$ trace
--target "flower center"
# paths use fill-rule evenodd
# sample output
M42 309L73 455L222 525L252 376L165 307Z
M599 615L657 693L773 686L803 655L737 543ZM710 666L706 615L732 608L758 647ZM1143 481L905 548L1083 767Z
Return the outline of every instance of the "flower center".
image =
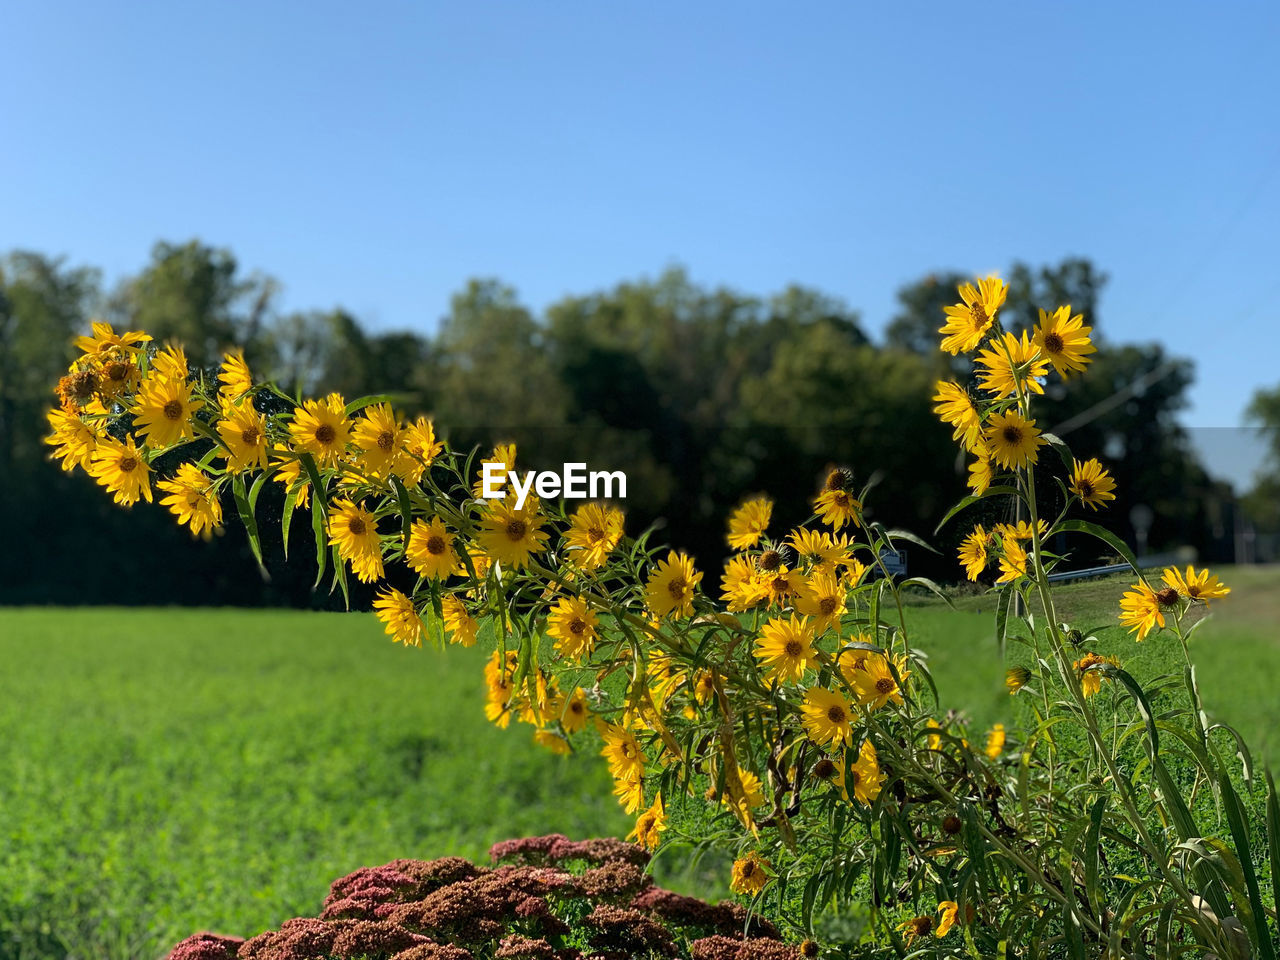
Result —
M1163 606L1171 606L1177 602L1179 598L1177 590L1171 587L1167 587L1156 594L1157 601Z
M1043 342L1045 350L1051 353L1059 353L1063 351L1064 347L1064 342L1061 336L1055 332L1050 332L1044 336Z
M844 709L838 705L831 705L827 712L827 717L830 722L836 724L841 724L846 722L847 717Z
M1078 484L1081 497L1086 499L1094 495L1094 485L1087 479L1081 479Z
M587 530L588 540L592 543L599 543L605 539L605 533L600 527L592 527Z
M163 410L163 414L167 420L177 421L182 418L184 410L182 403L176 400L171 400L164 405Z
M444 553L446 549L446 545L444 539L437 535L432 535L427 539L426 546L427 552L433 555L438 556Z
M127 377L129 372L129 364L117 361L110 364L106 367L106 373L109 380L116 382L124 381Z
M363 519L357 516L349 519L348 525L350 533L355 536L360 536L364 535L367 529L367 525Z
M527 525L523 520L517 519L512 519L506 526L505 532L509 540L513 542L519 542L525 537L527 530Z
M894 687L894 682L889 678L883 677L878 679L875 685L876 690L881 694L887 694L893 691Z
M815 766L813 771L815 776L821 779L829 779L835 774L836 770L834 763L826 758L822 758Z
M576 618L569 624L568 631L576 636L580 636L584 634L587 628L586 624L581 618Z
M118 466L120 470L125 473L133 472L138 465L137 459L130 455L120 459Z
M759 564L761 569L765 571L772 571L778 569L782 561L781 552L771 549L763 552L760 557Z
M988 316L983 305L979 302L975 302L969 306L971 317L975 330L980 330L984 329L989 320Z
M336 436L336 431L330 424L322 424L315 430L314 437L321 444L327 446L335 442Z
M1008 425L1003 428L1002 437L1006 443L1012 446L1017 446L1021 444L1022 440L1022 432L1019 427L1012 425Z
M686 580L681 577L677 577L668 584L668 591L671 597L676 600L682 600L686 589L688 585Z
M384 431L377 437L377 445L381 450L386 451L391 450L394 444L394 438L392 432Z
M584 709L584 704L579 701L572 701L569 706L570 711L576 714L581 714Z
M822 597L818 605L818 609L823 616L829 616L833 614L837 608L838 603L835 597Z
M803 648L802 644L797 640L793 639L786 642L784 650L788 656L795 658L799 657L802 652Z
M745 878L750 878L755 873L755 866L753 862L747 861L742 868L742 876Z
M249 446L256 445L261 435L259 429L255 426L250 426L243 431L241 437L243 443Z

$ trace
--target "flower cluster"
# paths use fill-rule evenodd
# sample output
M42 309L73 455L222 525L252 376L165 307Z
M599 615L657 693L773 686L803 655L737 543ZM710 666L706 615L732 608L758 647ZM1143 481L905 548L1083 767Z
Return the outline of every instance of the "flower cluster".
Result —
M495 867L479 867L454 856L432 861L403 860L360 870L333 882L320 918L299 918L247 940L204 933L194 935L173 948L167 960L316 960L333 957L366 960L470 960L489 957L531 960L579 960L586 957L731 956L738 960L799 960L803 953L779 940L777 929L735 904L712 905L656 887L644 871L649 855L641 848L610 839L573 842L558 834L499 843L489 852Z

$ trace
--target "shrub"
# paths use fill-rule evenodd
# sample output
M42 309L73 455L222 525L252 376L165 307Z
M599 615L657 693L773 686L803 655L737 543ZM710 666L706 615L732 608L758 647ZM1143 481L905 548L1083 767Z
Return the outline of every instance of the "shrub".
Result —
M452 856L432 861L400 860L378 867L364 868L333 882L320 918L298 918L248 940L200 933L175 946L167 960L482 960L562 960L688 956L740 960L799 960L797 948L782 943L774 927L735 904L712 905L658 888L644 872L650 855L642 848L610 839L576 842L556 835L503 842L490 849L494 866L484 869Z

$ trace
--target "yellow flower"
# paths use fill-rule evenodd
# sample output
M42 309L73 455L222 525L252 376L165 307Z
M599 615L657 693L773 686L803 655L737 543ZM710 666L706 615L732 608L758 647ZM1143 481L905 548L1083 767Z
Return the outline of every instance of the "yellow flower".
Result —
M631 731L613 724L605 724L601 732L605 744L601 753L606 759L615 780L639 781L643 777L645 762L639 742Z
M400 454L391 467L393 473L399 477L409 486L416 486L421 480L423 474L443 448L443 444L436 439L433 422L425 417L421 416L402 430Z
M1047 374L1049 361L1041 358L1037 347L1032 343L1024 330L1020 338L1008 333L979 354L976 362L987 369L980 377L983 389L1002 398L1029 391L1033 393L1043 394L1043 387L1037 380Z
M278 470L273 474L273 479L284 485L286 492L295 491L294 510L307 507L310 500L310 484L300 459L282 458L273 462L280 465Z
M92 336L79 336L74 342L78 348L91 357L102 357L117 349L122 349L135 354L139 352L143 343L151 341L152 337L140 331L128 331L119 335L115 334L110 324L97 321L91 321Z
M1015 524L1000 523L995 526L993 532L1003 540L1030 541L1034 539L1032 526L1027 520L1018 520ZM1036 528L1042 540L1047 534L1048 527L1044 520L1038 520Z
M179 524L189 525L193 535L202 535L206 537L222 525L222 511L221 504L216 494L212 492L212 479L191 463L183 463L178 468L174 479L157 481L158 488L171 495L159 501L178 517Z
M474 498L482 498L484 490L484 464L490 464L501 465L505 472L510 472L514 467L516 455L516 445L512 443L496 445L491 455L481 461L472 493ZM502 483L496 485L496 489L504 491L508 489L504 473L504 479Z
M937 403L933 410L943 422L953 426L952 439L959 442L970 452L979 452L982 444L982 430L980 414L966 391L953 381L938 381L936 385L937 392L932 399Z
M787 566L783 565L760 575L760 581L766 592L766 597L770 606L783 606L790 600L800 595L807 587L807 581L799 572L790 570Z
M289 429L294 446L298 451L311 454L318 466L332 466L344 452L350 436L350 423L345 413L345 405L341 396L333 392L323 401L307 400L301 408L295 410Z
M769 591L752 560L748 557L739 554L731 557L726 562L721 582L723 599L727 601L727 611L738 612L750 609L760 604L768 597Z
M1184 574L1174 567L1166 568L1163 572L1163 580L1166 585L1177 591L1179 595L1195 602L1203 602L1207 605L1210 600L1224 597L1231 592L1230 588L1221 583L1218 578L1205 569L1198 572L1189 564Z
M649 576L646 586L646 599L649 609L659 618L670 616L685 617L692 614L694 593L703 573L695 570L692 560L685 554L672 550L665 560L659 562L653 573Z
M249 402L237 406L233 404L223 408L224 419L219 420L216 425L217 432L228 449L226 456L228 472L238 473L248 469L265 469L270 451L263 417ZM294 461L297 470L301 469L300 462Z
M973 530L964 540L958 550L959 561L965 569L968 579L975 582L987 566L990 539L984 527L980 524L975 526Z
M446 528L439 517L426 521L419 519L413 521L405 555L406 561L414 572L423 578L443 581L460 569L460 561L453 547L454 536Z
M903 931L905 935L906 946L910 947L916 939L927 936L933 931L933 919L929 916L922 915L905 920L897 925L897 929Z
M991 326L998 310L1004 304L1007 294L1007 285L999 278L993 275L979 281L977 288L967 282L958 288L962 303L945 307L946 323L937 331L945 335L940 349L953 355L970 351L979 344Z
M404 432L400 427L389 403L377 403L365 408L361 416L354 421L353 440L359 452L359 460L368 474L379 479L385 478L391 473L393 466L401 459L404 445Z
M807 690L802 708L802 723L810 738L820 745L837 742L848 744L852 735L850 720L852 715L848 702L840 693L820 687L812 687Z
M769 524L773 508L773 501L763 496L747 500L732 513L728 521L727 544L735 550L743 550L756 546Z
M1113 491L1117 485L1095 457L1083 462L1073 458L1073 464L1069 486L1070 491L1078 497L1083 504L1094 510L1115 498Z
M900 704L903 700L901 691L885 656L881 654L869 652L863 662L862 669L854 672L852 684L860 704L873 711L881 708L890 700ZM903 683L909 674L905 669L905 659L894 664Z
M638 816L634 830L627 836L628 840L635 839L638 845L649 850L656 849L660 841L659 834L666 829L666 819L660 791L653 805Z
M626 814L636 813L643 805L643 780L615 779L614 792Z
M575 597L560 598L548 618L547 635L555 639L555 650L572 660L579 660L590 656L598 636L597 630L598 622L597 614L582 599Z
M1039 320L1033 339L1035 344L1063 378L1067 377L1074 371L1083 371L1092 358L1087 356L1097 351L1090 339L1091 327L1083 325L1083 315L1070 316L1070 305L1058 307L1051 315L1040 309Z
M1000 576L997 580L997 584L1012 582L1027 575L1027 554L1016 538L1005 538L1002 542L1002 551L999 561Z
M145 438L146 446L164 448L195 436L191 420L193 413L203 407L203 401L191 396L192 385L184 381L162 377L152 377L143 382L131 411L135 416L134 424L139 434Z
M760 892L769 880L770 863L754 851L735 861L732 868L730 888L732 892L747 896L754 896Z
M938 911L942 914L936 934L937 937L945 937L957 922L958 908L958 904L954 901L941 901L938 905Z
M1030 671L1025 666L1016 666L1006 671L1006 686L1009 690L1011 695L1015 694L1025 686L1029 681L1031 677Z
M385 632L396 642L420 647L424 625L411 598L395 588L386 588L377 595L373 605L378 619L385 624Z
M1100 655L1089 651L1085 656L1073 662L1073 666L1080 674L1082 693L1084 697L1088 698L1095 695L1100 691L1102 680L1111 678L1107 676L1098 669L1092 669L1103 665L1120 666L1119 661L1113 657Z
M624 517L623 512L615 507L593 502L581 506L572 514L570 527L565 535L566 544L573 560L581 569L590 571L602 566L610 554L617 546L623 535Z
M987 735L984 752L989 759L994 760L998 759L1004 748L1006 739L1005 731L1002 724L997 723Z
M244 357L242 348L225 353L218 378L220 382L219 392L223 405L232 404L251 390L253 385L252 376Z
M984 446L982 451L968 467L969 475L966 482L974 496L982 496L990 487L994 477L995 469L991 458Z
M1140 643L1156 626L1165 627L1164 609L1177 603L1180 594L1175 588L1167 587L1158 593L1144 582L1132 585L1120 600L1121 612L1119 619L1122 624L1137 634L1137 639Z
M814 507L821 520L838 531L848 523L855 522L862 504L844 489L823 490L814 500Z
M565 731L571 734L579 732L585 729L590 713L585 694L580 686L566 699L561 718L561 723Z
M152 370L158 379L186 380L189 375L189 368L188 361L182 346L177 344L170 344L156 354L151 361Z
M886 778L878 764L878 757L874 747L869 740L862 742L857 761L850 767L848 777L852 779L853 794L854 798L865 805L870 806L879 795ZM847 791L847 780L843 780L841 787ZM843 761L839 766L842 774L844 765Z
M754 654L768 672L769 679L777 683L799 682L807 670L815 664L816 652L813 647L814 631L812 623L806 618L798 618L793 614L788 621L778 618L770 619L764 626L756 643Z
M1038 461L1038 448L1045 443L1034 421L1025 419L1015 409L990 417L986 430L986 442L991 457L1005 469L1023 468Z
M88 471L91 465L93 453L104 434L101 429L84 421L78 414L54 408L48 411L47 416L52 433L44 438L44 442L54 447L51 458L61 460L61 469L70 472L77 466Z
M846 535L837 540L825 531L799 528L791 532L788 538L800 561L811 572L835 573L838 566L854 562L850 555L851 548Z
M811 576L797 597L795 605L798 612L815 618L815 632L820 635L833 627L838 629L843 615L846 610L846 587L833 572L818 571Z
M941 742L941 737L940 733L932 731L940 731L941 727L935 719L929 718L926 724L927 729L931 731L927 734L927 744L929 750L938 750Z
M571 747L568 741L551 730L543 729L536 729L533 738L535 743L557 755L567 755L571 753Z
M470 615L462 601L453 594L442 598L441 607L443 624L449 635L450 642L469 648L475 644L479 627L478 621Z
M102 358L97 373L91 375L96 378L96 390L103 400L113 400L136 390L141 380L141 370L137 364L135 355L125 351L120 351Z
M102 438L93 451L91 464L88 472L113 495L116 503L129 507L141 497L152 503L152 494L149 480L150 468L130 434L123 443L111 438Z
M380 541L374 515L349 499L338 499L333 502L329 518L330 543L337 547L340 559L349 562L360 582L371 583L382 577L384 572Z
M514 509L511 498L485 501L489 504L482 517L476 539L480 547L491 560L509 568L518 569L525 566L533 555L545 549L548 533L540 529L546 520L540 513L540 506L535 498L530 497L521 509Z

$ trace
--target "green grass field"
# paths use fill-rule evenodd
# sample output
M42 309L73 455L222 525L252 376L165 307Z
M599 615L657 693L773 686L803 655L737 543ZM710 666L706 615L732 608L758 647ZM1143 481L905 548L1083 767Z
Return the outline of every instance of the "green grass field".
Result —
M631 827L611 798L607 772L595 756L555 757L531 745L529 727L500 731L483 721L480 651L405 650L388 642L372 615L230 610L0 609L0 812L0 960L73 957L118 960L161 956L171 943L200 928L247 935L317 910L330 880L357 867L405 856L483 855L492 841L555 830L576 837L624 833ZM1209 713L1241 727L1260 756L1280 757L1274 731L1280 708L1273 691L1280 676L1280 569L1224 570L1235 591L1196 635L1193 650ZM963 709L980 725L1015 718L993 637L991 598L964 597L953 611L939 603L914 603L907 613L916 644L927 650L943 702ZM1100 651L1120 655L1140 678L1172 669L1177 646L1154 638L1139 646L1114 624L1116 601L1127 579L1060 587L1057 601L1080 626L1100 626ZM706 893L705 879L688 880Z

